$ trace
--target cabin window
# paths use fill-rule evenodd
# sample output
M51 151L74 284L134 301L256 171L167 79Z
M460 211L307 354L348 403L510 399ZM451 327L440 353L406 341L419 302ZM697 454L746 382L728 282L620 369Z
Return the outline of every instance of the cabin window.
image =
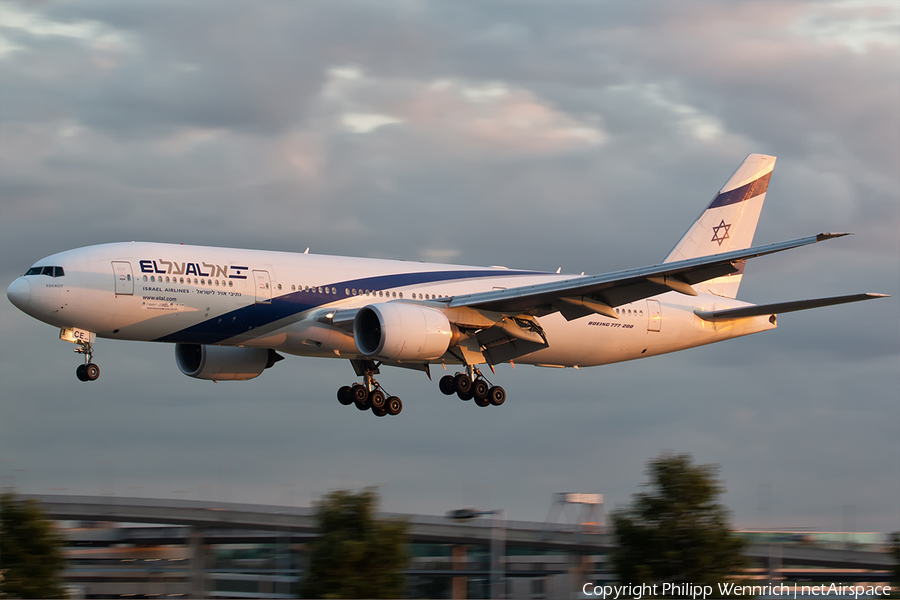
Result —
M228 287L233 287L233 282L231 281L229 281L228 285L230 286Z
M148 278L145 274L143 277L143 281L146 282L148 281Z
M399 294L399 298L401 298L402 300L403 296L403 292L400 292Z

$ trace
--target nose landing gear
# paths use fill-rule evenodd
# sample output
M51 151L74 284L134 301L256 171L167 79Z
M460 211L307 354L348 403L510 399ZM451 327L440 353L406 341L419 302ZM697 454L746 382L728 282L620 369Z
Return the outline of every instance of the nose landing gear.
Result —
M92 362L93 354L93 343L96 338L96 334L92 332L75 328L64 328L60 330L60 340L75 344L74 352L80 354L84 355L84 364L78 366L76 370L76 376L81 381L93 381L99 378L100 374L100 370L98 366Z
M441 378L439 382L440 391L447 396L455 394L462 400L468 401L474 398L475 402L479 407L500 406L505 402L506 396L505 390L499 386L493 386L484 376L477 367L468 364L467 372L454 375L447 375Z
M93 355L91 342L79 342L74 351L85 356L85 360L84 364L78 366L76 370L76 375L79 380L84 382L89 381L94 381L98 379L100 375L100 367L92 362Z

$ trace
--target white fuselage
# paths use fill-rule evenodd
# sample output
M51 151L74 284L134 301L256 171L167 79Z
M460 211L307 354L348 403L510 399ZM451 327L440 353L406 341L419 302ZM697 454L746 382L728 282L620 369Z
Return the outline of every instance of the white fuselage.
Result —
M111 339L269 348L291 354L351 359L361 358L352 334L319 320L322 313L399 300L443 308L442 298L574 278L578 276L506 269L237 249L133 242L97 245L59 253L38 261L35 266L62 267L63 276L27 275L15 283L21 310L55 327L84 329ZM619 319L593 314L569 322L558 312L539 317L549 347L515 359L517 363L557 366L593 366L666 353L775 328L774 319L764 316L728 321L705 321L694 314L695 310L709 311L748 305L740 301L709 294L690 296L671 292L618 307ZM448 354L432 363L460 362Z

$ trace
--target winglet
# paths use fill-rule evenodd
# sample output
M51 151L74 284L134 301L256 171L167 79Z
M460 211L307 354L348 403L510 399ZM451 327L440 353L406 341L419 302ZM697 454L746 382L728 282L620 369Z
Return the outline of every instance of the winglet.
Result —
M818 242L830 239L853 235L853 233L821 233L816 236L816 241Z

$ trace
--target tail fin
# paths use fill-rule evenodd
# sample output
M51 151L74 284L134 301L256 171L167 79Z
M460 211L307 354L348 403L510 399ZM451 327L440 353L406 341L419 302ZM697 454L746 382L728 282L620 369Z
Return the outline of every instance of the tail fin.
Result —
M751 153L744 161L665 259L666 263L747 248L751 246L770 178L777 157ZM736 297L743 273L743 267L737 273L713 279L693 286L698 291L711 293L730 298Z

